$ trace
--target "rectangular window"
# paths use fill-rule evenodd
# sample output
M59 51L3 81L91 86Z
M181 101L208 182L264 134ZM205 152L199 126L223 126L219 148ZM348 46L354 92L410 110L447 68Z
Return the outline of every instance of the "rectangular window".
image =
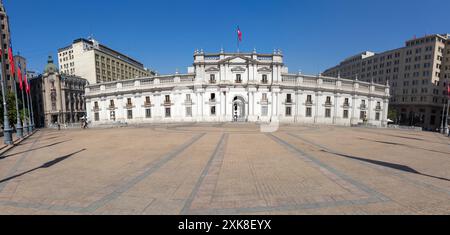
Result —
M287 94L287 98L286 103L292 103L292 95L291 94Z
M241 83L242 81L241 74L236 74L236 83Z
M210 77L210 83L212 83L212 84L216 83L215 75L213 74L211 74Z
M94 109L98 109L99 108L98 103L99 102L94 102Z
M150 104L151 103L150 98L148 95L146 98L146 104Z
M186 117L192 117L192 107L186 107Z
M261 112L263 117L269 116L268 115L268 106L262 106L262 108Z
M114 100L110 100L110 107L115 107L115 105Z
M307 104L312 104L312 95L308 95L307 98Z
M268 100L267 95L267 93L263 93L262 95L262 99L263 101L267 101Z
M263 84L267 84L268 82L268 80L267 75L262 75L262 82Z
M286 107L286 116L288 117L292 116L292 107Z
M366 112L362 111L360 113L360 118L361 120L365 120L366 118Z
M331 118L331 109L326 109L325 112L325 117L327 118Z
M151 118L151 109L146 109L146 118Z
M345 98L344 106L347 107L349 106L349 98Z
M171 116L171 108L166 108L165 111L165 116L166 118L170 118Z
M306 117L312 117L312 108L306 108Z
M380 121L380 114L378 111L376 114L376 121Z
M216 106L212 106L211 109L211 116L215 116L216 114Z
M133 119L133 110L127 110L127 119Z
M99 121L99 114L97 111L94 115L94 119L95 121Z
M165 101L166 105L167 103L171 103L170 99L170 95L166 95L165 97Z
M344 110L343 117L344 119L348 119L349 117L349 111L348 110Z
M190 94L186 94L186 101L189 102L191 101L191 95Z
M132 99L131 98L127 98L127 105L130 105L128 106L132 105Z

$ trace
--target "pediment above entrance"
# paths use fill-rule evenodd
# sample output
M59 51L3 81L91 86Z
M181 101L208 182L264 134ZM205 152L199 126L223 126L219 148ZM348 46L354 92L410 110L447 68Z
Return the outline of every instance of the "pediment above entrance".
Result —
M220 65L222 63L239 64L254 63L255 63L259 62L251 58L247 57L243 55L239 55L237 56L233 56L225 59L221 61L219 61Z
M241 66L237 66L235 67L234 67L230 70L233 72L245 72L246 70L247 69Z
M273 72L271 71L273 70L268 67L264 67L260 68L256 71L261 72Z
M216 72L220 71L220 69L216 67L210 67L205 70L207 72Z

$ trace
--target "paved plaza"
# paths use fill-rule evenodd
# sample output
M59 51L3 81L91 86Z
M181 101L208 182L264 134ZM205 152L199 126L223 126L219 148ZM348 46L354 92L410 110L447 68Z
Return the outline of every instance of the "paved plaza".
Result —
M170 214L256 214L260 215L277 214L450 214L450 139L435 133L384 129L350 128L322 126L283 126L275 133L262 133L256 124L179 124L175 125L79 130L41 130L0 157L0 214Z

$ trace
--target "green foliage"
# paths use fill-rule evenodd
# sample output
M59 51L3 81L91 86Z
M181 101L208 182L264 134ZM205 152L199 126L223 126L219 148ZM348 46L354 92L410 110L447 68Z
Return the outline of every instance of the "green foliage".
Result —
M389 119L395 122L396 121L398 117L398 113L396 109L389 109L388 116Z
M6 95L7 104L8 112L8 116L10 124L11 125L15 124L17 119L17 114L15 100L15 96L13 92L9 91L8 91ZM3 109L4 107L2 97L0 94L0 121L2 126L4 122Z

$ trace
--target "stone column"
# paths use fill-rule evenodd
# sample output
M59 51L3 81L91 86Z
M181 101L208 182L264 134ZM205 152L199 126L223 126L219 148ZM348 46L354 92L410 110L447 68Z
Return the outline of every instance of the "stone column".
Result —
M354 125L358 124L359 120L359 117L357 115L357 110L358 110L356 105L358 98L355 94L352 98L352 111L351 124Z
M316 92L315 95L315 108L314 123L317 123L319 118L321 117L319 107L320 96L319 92Z
M335 94L334 105L334 111L333 124L337 124L337 123L340 119L341 118L339 112L339 105L340 101L339 100L340 94L335 93L337 94Z
M373 108L372 110L374 100L373 99L372 97L369 97L368 102L368 113L367 111L368 123L371 124L372 124L373 120L374 122L373 113Z
M388 119L389 103L389 99L385 99L383 105L383 110L382 114L383 112L382 119L382 127L387 127L388 125Z

